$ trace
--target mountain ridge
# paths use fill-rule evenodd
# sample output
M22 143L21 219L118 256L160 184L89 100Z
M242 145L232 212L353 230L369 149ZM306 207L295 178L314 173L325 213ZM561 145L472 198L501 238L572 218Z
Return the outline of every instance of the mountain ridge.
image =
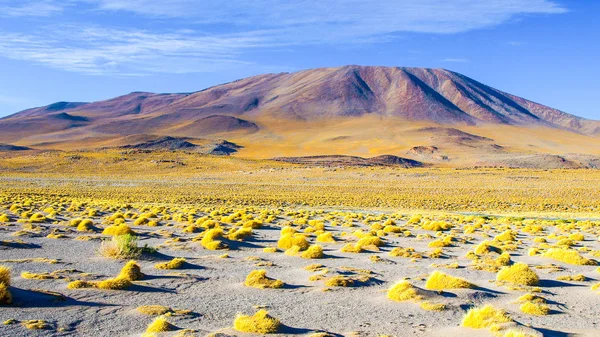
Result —
M160 118L172 121L187 121L220 114L236 116L251 115L272 115L278 118L288 118L301 120L338 117L352 117L370 114L399 117L409 120L430 121L441 124L465 124L472 125L484 123L518 125L542 124L585 134L600 135L600 121L585 119L493 88L461 74L449 70L437 68L386 67L349 65L335 68L319 68L290 73L264 74L241 79L190 93L162 93L134 92L107 100L89 103L75 102L59 102L43 107L28 109L3 118L0 122L20 118L45 116L57 112L69 112L90 118L99 123L112 119L122 120L126 116L134 120L143 116L161 126L166 126Z

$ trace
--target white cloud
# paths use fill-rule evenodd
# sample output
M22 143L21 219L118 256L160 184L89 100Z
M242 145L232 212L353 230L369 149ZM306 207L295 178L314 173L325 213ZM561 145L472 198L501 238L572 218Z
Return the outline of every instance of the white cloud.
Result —
M465 63L469 61L468 59L464 58L445 58L441 60L442 62L459 63Z
M182 73L216 71L250 64L243 58L246 52L278 47L325 44L350 44L389 41L400 33L409 32L444 34L458 33L498 25L523 15L564 13L566 9L549 0L506 0L500 1L478 0L325 0L288 1L284 0L54 0L0 0L0 17L50 17L43 25L16 32L0 24L0 57L29 61L58 69L89 74L142 75L152 73ZM127 18L124 28L115 28L113 16L117 11ZM82 15L92 22L78 25L75 18ZM465 61L461 59L446 59L447 63Z
M58 14L62 12L68 4L68 0L61 3L53 0L22 0L18 1L6 0L0 0L0 17L46 17Z
M181 33L164 33L160 34L137 30L121 30L92 27L83 28L79 27L63 26L49 30L34 34L0 33L0 55L13 59L26 60L54 68L89 74L143 75L149 73L176 73L217 71L248 63L237 58L240 51L266 43L259 34L208 36L200 36Z

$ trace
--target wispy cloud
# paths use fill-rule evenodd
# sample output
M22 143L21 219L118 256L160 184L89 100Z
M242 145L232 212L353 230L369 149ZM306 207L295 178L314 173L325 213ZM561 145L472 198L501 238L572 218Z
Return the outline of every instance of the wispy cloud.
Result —
M549 0L508 0L498 1L476 0L373 0L311 0L297 1L275 0L169 0L0 0L0 17L52 16L43 26L16 32L7 25L0 25L0 57L24 60L63 70L92 74L142 75L152 73L175 73L215 71L250 64L244 57L246 52L301 45L367 43L393 40L399 34L408 32L442 34L458 33L498 25L521 15L563 13L567 9ZM77 24L73 11L80 13L82 8L93 17L92 23ZM116 13L128 18L126 28L113 26L112 16ZM446 62L465 62L466 60L448 58Z
M61 13L69 4L68 0L62 2L58 2L54 0L21 0L17 1L9 0L0 0L0 17L47 17Z
M459 63L465 63L469 61L468 59L464 58L445 58L441 60L442 62Z

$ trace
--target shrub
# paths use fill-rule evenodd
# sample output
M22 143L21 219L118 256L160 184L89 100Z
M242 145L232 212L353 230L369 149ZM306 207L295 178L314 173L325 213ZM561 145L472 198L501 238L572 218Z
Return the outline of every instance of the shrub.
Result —
M524 313L532 315L547 315L549 312L549 306L543 303L527 301L520 306L520 310Z
M281 324L279 320L273 317L271 317L267 311L261 308L255 315L251 316L244 315L238 314L234 321L234 329L238 331L243 332L263 334L274 333L278 331Z
M11 273L9 268L0 264L0 304L12 304L12 296L9 289L11 278Z
M426 221L422 226L423 229L431 231L444 231L448 230L453 227L452 226L452 225L444 221Z
M9 285L8 285L4 283L0 283L0 304L6 304L4 305L11 304L12 302L12 296L9 290Z
M69 289L75 289L92 288L96 287L96 283L94 282L85 281L81 280L76 280L71 282L67 285L68 290Z
M129 260L121 270L118 276L116 277L119 279L124 279L130 281L134 281L141 280L144 276L144 275L141 271L141 269L137 262L133 260Z
M324 256L323 250L322 246L318 245L310 245L308 249L301 254L302 259L303 258L310 259L316 259L323 258Z
M115 236L120 235L131 234L131 235L135 234L133 230L132 231L130 227L123 223L121 223L121 224L108 226L103 230L102 234Z
M498 235L494 238L495 241L504 242L510 242L515 240L517 236L517 235L514 231L510 230L508 230Z
M162 316L158 316L153 322L149 324L146 330L146 333L151 333L164 332L173 331L175 328L172 324L167 321L166 317Z
M281 288L285 285L281 280L271 279L266 276L266 270L255 270L249 273L244 283L246 286L260 289L271 288Z
M47 220L46 216L41 213L34 213L34 214L30 216L29 221L33 223L41 223L46 221Z
M180 268L186 263L186 259L184 258L175 258L168 262L159 263L155 264L155 268L158 269L176 269Z
M91 232L94 231L93 221L89 219L85 219L80 221L77 226L77 231L87 232Z
M7 285L5 286L10 286L10 282L11 276L10 268L6 267L7 266L0 265L0 283Z
M397 301L417 300L423 298L418 294L418 290L407 280L403 280L396 283L389 289L387 293L387 297L392 300Z
M385 244L382 239L376 236L367 235L359 239L357 243L356 242L356 246L362 247L373 246L380 247L384 245Z
M575 275L566 275L557 277L557 280L566 281L577 281L582 282L586 281L586 277L582 274L579 274Z
M355 253L359 253L363 251L362 247L361 246L350 243L348 243L342 247L340 251L342 252Z
M507 282L516 285L533 286L539 284L539 276L526 264L520 262L508 267L503 267L498 273L496 278L498 282L499 281Z
M585 258L580 255L576 250L565 248L552 248L542 254L542 256L551 258L565 263L577 265L597 265L597 262L594 260Z
M309 245L308 241L306 240L306 236L302 234L295 234L287 233L282 235L278 242L278 248L286 250L294 246L298 246L303 250L307 249Z
M461 288L473 288L475 285L463 279L448 275L439 271L434 271L429 277L426 282L425 286L427 289L434 290L454 289Z
M346 277L341 275L337 275L332 277L325 281L325 285L329 287L350 287L354 285L354 280L348 277Z
M326 232L317 236L316 240L317 242L328 243L332 243L336 242L331 233L327 232Z
M94 283L93 283L97 288L107 290L124 290L130 287L133 284L128 279L122 278L117 278L108 279Z
M475 254L480 255L485 255L492 252L501 253L500 249L494 246L487 240L484 240L486 241L482 241L479 245L477 245L474 251Z
M464 317L461 325L464 327L474 328L476 329L489 328L495 325L505 323L512 322L511 318L508 316L506 314L503 310L495 308L490 305L486 305L479 308L473 308L468 311Z
M223 229L217 227L209 230L205 232L200 242L202 246L206 249L211 250L217 250L226 248L226 245L223 244L221 240L216 240L223 237Z
M123 235L117 235L112 237L111 240L104 240L102 241L98 250L99 255L104 257L118 259L122 259L135 258L141 255L142 251L142 248L138 247L138 238L134 235L127 234Z

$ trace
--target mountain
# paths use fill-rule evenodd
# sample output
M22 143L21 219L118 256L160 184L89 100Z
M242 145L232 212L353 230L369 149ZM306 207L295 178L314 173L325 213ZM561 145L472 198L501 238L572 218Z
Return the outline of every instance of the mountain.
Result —
M495 89L458 73L443 69L360 66L345 66L337 68L322 68L289 73L258 75L192 93L162 94L137 92L104 101L89 103L58 102L45 107L29 109L0 119L0 142L31 146L41 144L45 147L62 147L88 139L90 148L97 141L105 142L112 138L140 134L167 136L227 139L244 146L242 153L268 158L295 155L349 155L388 154L407 154L412 147L425 146L441 147L432 157L452 161L451 152L468 151L486 155L503 152L536 153L579 152L579 145L597 142L600 135L600 121L587 120ZM496 133L501 129L518 136ZM508 144L498 144L499 138L505 139ZM424 159L416 151L414 159ZM587 154L597 154L592 150L583 150ZM382 134L386 130L397 134ZM530 133L537 133L538 137L531 137ZM275 153L261 153L266 149Z

